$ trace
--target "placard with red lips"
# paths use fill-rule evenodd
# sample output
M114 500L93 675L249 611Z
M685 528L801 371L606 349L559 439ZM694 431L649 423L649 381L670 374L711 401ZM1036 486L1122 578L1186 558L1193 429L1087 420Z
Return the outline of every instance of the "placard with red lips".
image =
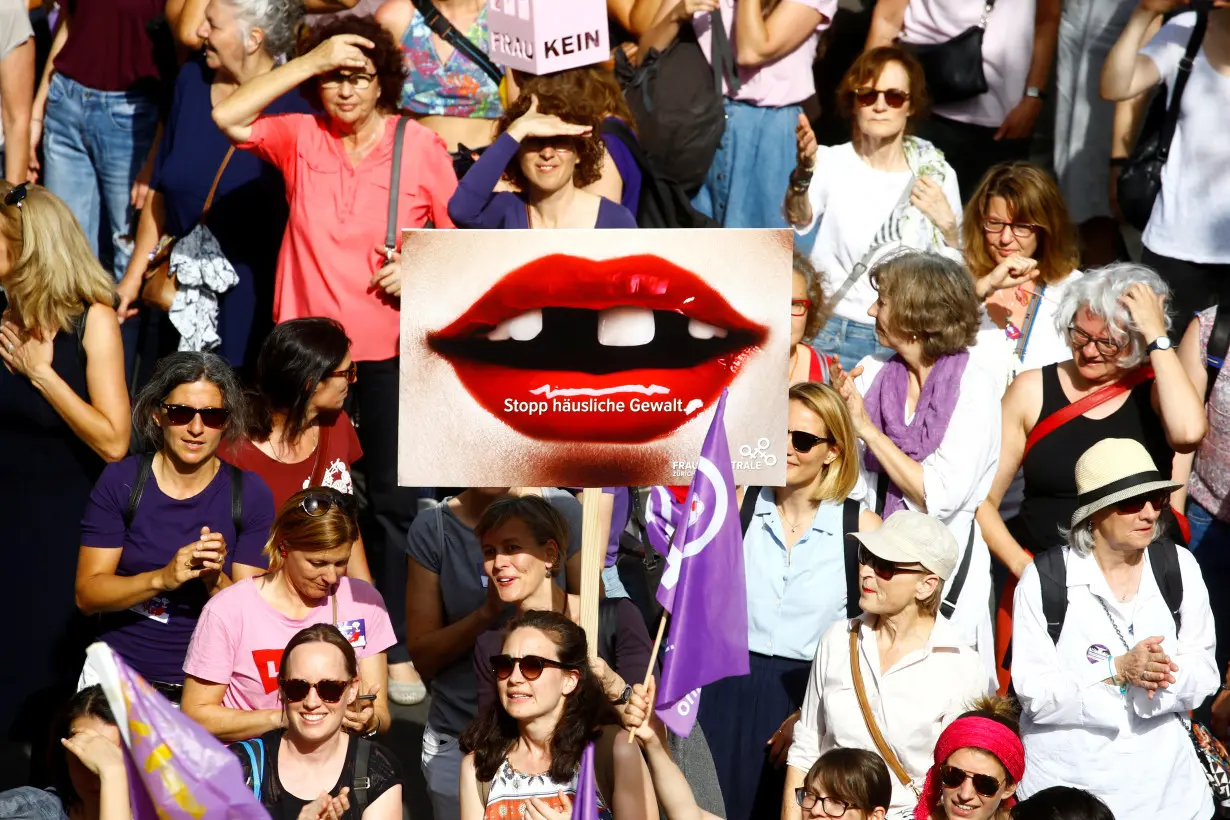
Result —
M785 230L630 230L406 231L403 242L399 481L403 486L615 486L688 483L719 395L729 387L726 422L736 482L764 486L784 485L790 313L792 236Z

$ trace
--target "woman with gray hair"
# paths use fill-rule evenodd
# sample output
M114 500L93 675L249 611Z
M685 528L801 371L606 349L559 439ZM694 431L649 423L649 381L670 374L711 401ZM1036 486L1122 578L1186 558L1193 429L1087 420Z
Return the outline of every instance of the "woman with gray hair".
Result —
M167 274L154 272L169 251L180 291L170 309L170 323L178 333L180 350L213 350L237 368L254 365L260 343L271 327L274 271L288 214L283 178L276 169L249 152L236 152L211 119L212 106L229 96L240 84L270 71L280 59L293 53L296 30L303 18L302 0L208 0L196 29L204 50L186 62L178 76L151 180L151 195L137 229L133 257L118 288L121 321L135 316L147 277ZM308 104L297 94L289 93L272 103L270 112L308 112ZM173 341L163 338L160 347L173 349ZM169 250L169 238L181 239Z
M1104 800L1119 820L1165 817L1175 820L1206 820L1214 815L1214 802L1184 716L1217 690L1220 678L1214 657L1215 632L1208 592L1193 555L1162 535L1161 515L1169 506L1171 493L1183 486L1158 469L1151 454L1140 441L1106 437L1082 453L1073 470L1078 506L1065 522L1064 545L1040 555L1022 574L1015 599L1013 684L1022 708L1021 730L1026 756L1025 775L1017 793L1025 797L1056 784L1080 787Z
M243 392L231 368L216 355L184 352L159 360L150 382L137 395L132 418L138 438L147 451L107 466L95 486L83 517L75 589L77 605L85 615L100 615L100 636L125 662L176 703L182 690L184 657L198 618L209 597L229 585L230 559L249 564L259 563L273 519L272 493L257 474L223 464L215 454L222 439L243 434Z

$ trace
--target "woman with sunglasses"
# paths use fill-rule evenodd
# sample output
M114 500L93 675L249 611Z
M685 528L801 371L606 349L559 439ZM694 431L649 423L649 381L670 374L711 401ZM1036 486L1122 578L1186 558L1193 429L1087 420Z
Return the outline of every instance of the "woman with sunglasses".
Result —
M185 653L201 612L210 598L229 586L232 561L256 562L274 517L270 491L258 475L224 464L216 455L222 439L240 434L247 411L237 378L224 359L209 353L179 352L159 360L150 381L136 397L132 423L145 452L108 466L97 482L82 519L75 591L81 613L99 617L100 637L133 669L175 702L181 697ZM95 682L83 676L83 685Z
M295 817L301 820L399 820L402 816L402 773L400 763L387 749L347 727L347 711L357 703L363 690L355 647L332 623L317 623L297 631L285 646L276 680L283 716L282 727L230 747L239 759L248 788L253 790L272 817Z
M789 362L789 382L791 386L808 381L829 383L831 358L807 342L815 339L827 321L827 309L823 288L823 277L806 258L796 251L793 258L791 313L791 342Z
M914 820L1008 820L1016 791L1025 771L1025 754L1020 735L1017 706L1010 700L993 696L977 700L972 711L964 713L941 733L935 749L935 763L928 773L914 816Z
M183 666L186 675L183 711L223 741L245 740L286 726L286 713L279 707L276 684L284 646L298 631L313 624L334 624L358 651L360 683L357 699L346 708L344 727L365 736L389 730L386 651L396 640L381 596L369 583L346 576L352 545L358 537L354 496L320 486L295 493L280 509L264 549L270 572L239 581L211 600L201 617Z
M1214 815L1214 801L1184 718L1217 690L1222 678L1214 657L1215 631L1208 591L1194 557L1162 534L1161 517L1179 483L1158 467L1146 447L1137 440L1107 437L1085 450L1073 468L1079 504L1067 521L1066 544L1025 568L1017 589L1014 617L1012 681L1022 707L1021 727L1027 764L1020 790L1023 797L1057 784L1081 787L1105 801L1119 820L1165 817L1175 820L1207 820Z
M820 147L805 117L800 116L796 131L798 163L791 175L784 205L787 218L799 236L817 231L809 259L824 276L832 316L816 339L821 348L838 356L845 368L852 368L865 356L884 351L867 312L876 296L867 273L873 262L896 248L928 249L960 248L960 199L955 171L931 143L908 134L913 121L926 113L928 100L922 68L911 54L893 45L864 52L844 75L838 94L839 109L852 125L852 142L832 147Z
M501 653L489 658L500 696L496 706L479 715L462 736L463 759L460 780L461 820L515 816L527 802L532 808L528 816L554 817L557 811L567 816L575 799L581 758L587 745L594 743L594 773L600 818L620 817L626 820L644 820L659 816L652 784L638 748L630 743L588 660L585 632L562 613L531 609L510 620Z
M912 817L920 785L930 765L939 733L977 698L988 693L989 683L983 661L946 619L939 616L944 584L956 571L959 553L958 542L948 527L932 516L906 509L892 514L877 531L851 535L858 540L860 617L833 624L821 638L811 670L800 718L789 753L782 820L801 818L794 791L805 784L804 776L821 754L835 748L859 748L880 753L894 773L889 817ZM864 717L857 692L861 685L870 705L870 714ZM887 744L882 748L873 737L872 722ZM857 668L861 683L853 675Z

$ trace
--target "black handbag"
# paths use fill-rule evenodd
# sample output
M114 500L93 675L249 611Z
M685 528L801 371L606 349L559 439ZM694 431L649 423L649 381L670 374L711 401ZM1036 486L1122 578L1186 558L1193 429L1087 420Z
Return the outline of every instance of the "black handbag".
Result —
M1143 231L1150 219L1155 201L1162 187L1161 174L1167 160L1179 117L1183 93L1206 30L1208 19L1207 13L1198 12L1183 58L1179 63L1169 104L1163 87L1158 89L1132 152L1120 173L1117 185L1117 197L1120 210L1128 224Z
M983 67L982 47L986 24L995 4L995 0L987 0L979 24L967 29L948 41L930 45L905 44L919 61L924 71L928 93L933 103L939 104L962 101L987 92L988 86Z

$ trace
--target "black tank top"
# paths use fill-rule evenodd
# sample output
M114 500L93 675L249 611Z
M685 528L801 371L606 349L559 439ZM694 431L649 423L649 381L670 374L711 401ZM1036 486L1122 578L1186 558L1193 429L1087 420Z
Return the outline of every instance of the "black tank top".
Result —
M1023 461L1025 496L1018 518L1008 523L1010 531L1022 546L1034 553L1064 543L1059 528L1068 528L1077 506L1075 467L1079 457L1098 441L1108 438L1126 438L1141 441L1152 457L1159 471L1166 476L1171 475L1174 453L1166 439L1162 424L1151 403L1151 392L1154 381L1149 379L1134 387L1122 406L1106 418L1096 419L1078 416L1039 440ZM1039 422L1071 403L1060 385L1057 363L1042 368L1043 399Z

